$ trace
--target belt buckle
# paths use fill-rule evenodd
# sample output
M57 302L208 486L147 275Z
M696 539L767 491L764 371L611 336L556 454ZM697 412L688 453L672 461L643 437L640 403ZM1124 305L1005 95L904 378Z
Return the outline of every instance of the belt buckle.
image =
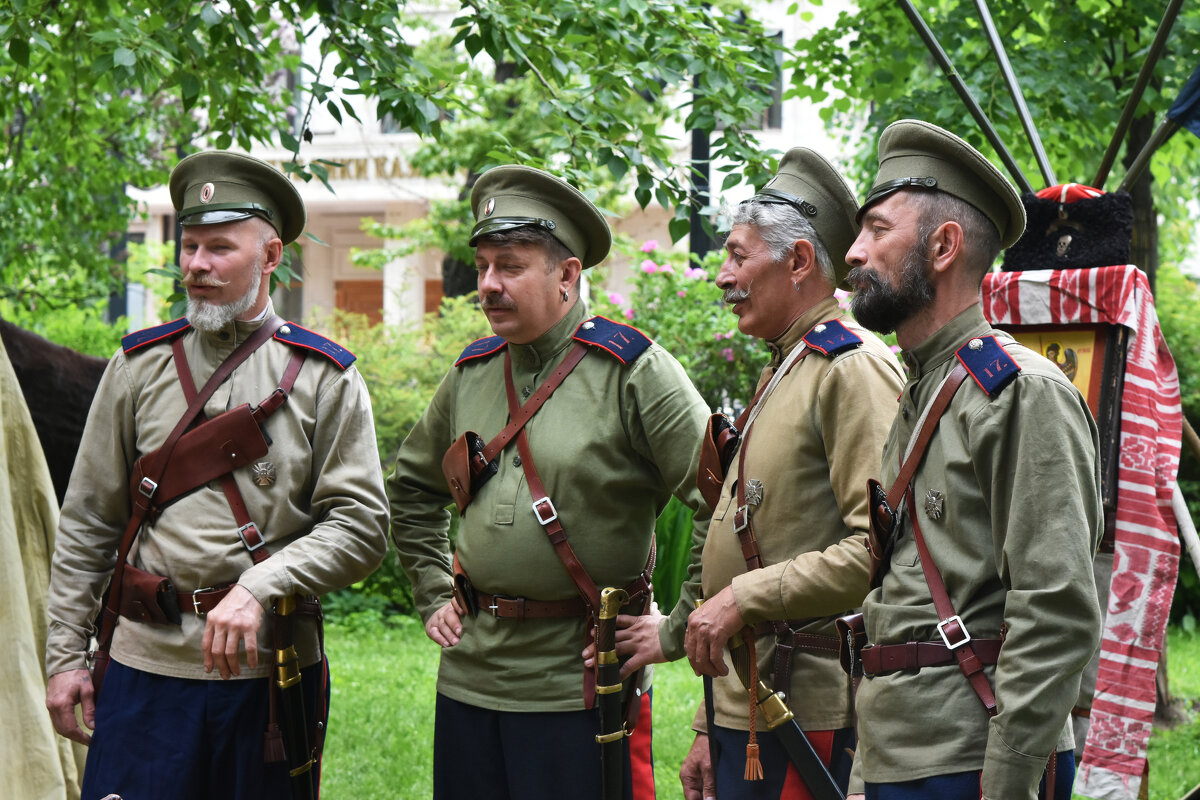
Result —
M138 489L141 494L148 499L152 499L158 488L158 483L147 477L144 477L139 483Z
M501 618L498 612L499 606L498 601L508 601L517 604L519 612L517 618L524 619L524 598L501 595L492 595L492 602L486 607L491 613L494 618Z
M965 645L971 641L971 637L959 615L955 615L939 622L936 627L939 634L943 642L948 650L953 651ZM953 623L957 624L962 634L962 639L952 644L946 632L946 627Z
M192 598L193 609L196 616L201 617L207 616L205 612L201 609L199 595L212 591L216 588L211 586L193 590L191 594Z
M549 497L543 497L532 502L532 508L534 513L540 524L544 526L558 519L558 515L553 503ZM542 507L547 507L549 510L549 515L543 518Z
M238 528L237 533L242 542L249 552L254 552L265 545L265 540L260 531L254 522L250 522ZM246 535L247 531L252 531L258 540L256 544L251 545Z

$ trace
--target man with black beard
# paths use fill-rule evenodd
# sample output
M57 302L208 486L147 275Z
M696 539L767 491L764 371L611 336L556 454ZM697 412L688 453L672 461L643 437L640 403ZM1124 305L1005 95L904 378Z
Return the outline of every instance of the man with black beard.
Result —
M61 514L50 582L47 705L58 733L90 746L82 791L84 797L285 799L293 797L293 768L303 777L319 773L320 740L313 726L324 721L325 676L315 596L343 587L368 575L385 555L386 505L369 398L352 353L273 314L267 278L305 226L305 206L289 178L262 161L232 152L204 152L182 159L171 175L170 192L181 223L181 267L189 317L128 335L110 362L95 396ZM99 623L101 650L93 661L88 642L110 577L109 599ZM308 736L308 744L279 752L280 732ZM272 674L292 687L273 695ZM76 721L77 705L94 736ZM285 691L305 710L283 701ZM275 671L276 653L289 656Z
M1097 429L1082 397L1056 366L987 323L978 305L981 282L1001 250L1017 241L1026 223L1020 197L1000 172L964 140L930 124L905 119L886 128L879 142L879 175L859 213L862 230L847 256L855 317L869 329L896 333L909 374L882 458L883 497L873 497L872 554L877 558L873 589L863 604L868 645L860 652L864 676L856 698L859 744L851 787L872 800L903 798L1035 798L1044 772L1057 797L1069 797L1074 769L1070 716L1083 670L1099 642L1100 620L1091 563L1102 529Z

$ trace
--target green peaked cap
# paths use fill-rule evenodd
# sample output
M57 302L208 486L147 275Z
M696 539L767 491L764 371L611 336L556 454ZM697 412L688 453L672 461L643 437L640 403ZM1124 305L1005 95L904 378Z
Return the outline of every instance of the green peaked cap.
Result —
M995 166L963 139L937 126L919 120L902 120L889 125L879 139L879 173L858 215L859 220L869 206L895 192L904 189L944 191L972 205L993 222L999 232L1002 248L1007 248L1019 239L1025 228L1025 211L1018 192Z
M561 179L535 168L517 165L497 166L485 173L476 181L471 194L471 206L476 221L469 243L473 248L484 235L525 226L541 227L555 237L587 268L599 263L605 258L611 246L611 231L602 213L579 191Z
M820 154L808 148L798 147L789 150L781 161L777 173L752 200L761 203L790 205L800 213L816 230L832 261L836 283L846 289L844 282L849 269L846 263L846 255L858 234L859 226L856 220L857 200L843 176Z
M303 231L306 221L305 204L291 180L270 164L247 155L225 151L206 151L187 156L178 163L171 174L169 185L172 201L182 226L217 224L257 216L271 223L285 245L295 240Z

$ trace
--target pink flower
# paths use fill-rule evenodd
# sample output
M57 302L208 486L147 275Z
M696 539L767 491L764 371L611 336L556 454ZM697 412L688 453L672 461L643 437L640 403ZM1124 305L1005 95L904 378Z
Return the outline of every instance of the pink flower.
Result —
M644 259L640 265L642 271L648 274L652 274L658 271L658 266L652 259Z
M657 240L646 240L641 247L641 251L647 253L652 252L658 248L658 244Z
M607 292L607 300L615 305L622 305L627 301L619 292Z
M668 264L662 264L659 268L659 272L665 273L674 274L674 269Z
M721 352L722 356L729 362L734 362L734 353L732 348L724 348Z
M836 299L840 301L846 300L850 295L850 293L844 290L839 288L840 289L835 289L833 294Z
M677 290L677 296L681 298L685 297L687 293L686 290Z
M721 333L719 332L714 334L715 340L718 341L722 340L725 336Z
M695 268L688 267L684 273L685 277L689 279L705 279L708 277L706 271L702 268L697 267Z
M899 354L901 352L901 348L897 345L891 345L890 348L891 352L895 354Z
M627 320L632 320L635 315L634 309L625 309L623 313Z

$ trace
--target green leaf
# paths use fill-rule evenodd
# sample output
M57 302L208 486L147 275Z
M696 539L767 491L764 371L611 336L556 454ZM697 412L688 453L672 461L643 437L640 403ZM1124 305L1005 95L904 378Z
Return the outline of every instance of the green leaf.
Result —
M118 47L113 54L113 62L117 65L127 67L133 67L136 63L136 57L132 50L125 47Z
M8 49L9 56L18 64L24 67L28 67L29 63L30 48L28 42L24 39L19 37L15 37L9 40Z
M216 9L213 3L206 2L201 6L200 13L200 17L204 24L211 28L220 25L222 21L222 15Z
M682 219L672 219L668 224L668 230L673 242L678 242L684 237L688 235L690 231L690 221L687 217Z

